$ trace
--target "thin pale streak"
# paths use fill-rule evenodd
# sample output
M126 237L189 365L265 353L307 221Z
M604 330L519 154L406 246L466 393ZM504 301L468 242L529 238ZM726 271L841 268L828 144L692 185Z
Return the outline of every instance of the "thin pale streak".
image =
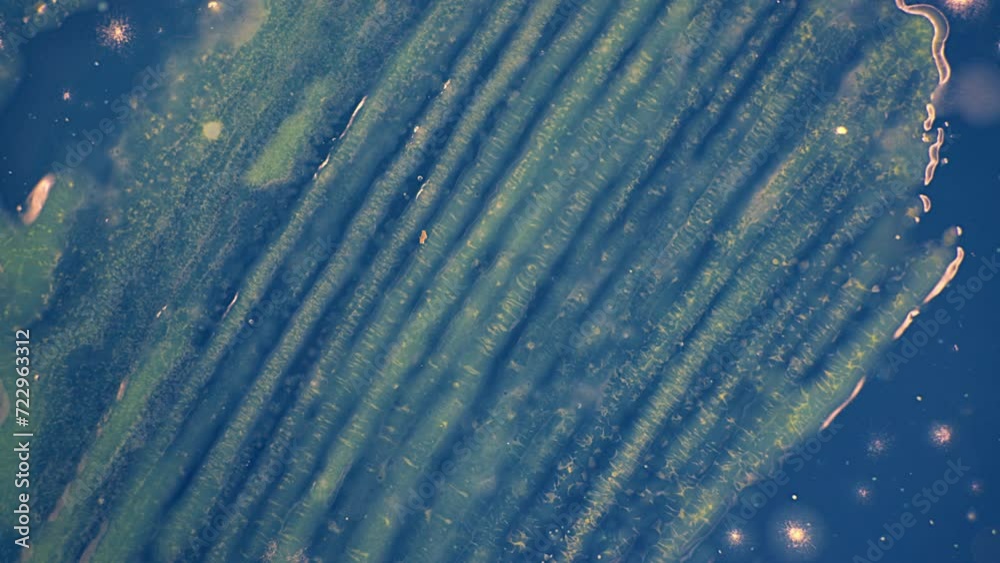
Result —
M915 308L910 311L902 323L897 329L894 333L893 340L898 340L905 332L912 323L914 318L920 314L919 308Z
M227 307L223 314L222 318L224 319L228 314L237 301L239 296L239 291L237 291L233 298Z
M344 137L350 128L354 121L357 115L363 107L367 99L367 96L364 96L356 107L342 133L338 136L338 140Z
M835 409L824 421L821 426L821 430L823 430L830 426L835 419L858 395L862 389L866 381L866 377L864 375L857 383L850 396Z
M907 14L923 16L930 21L934 29L934 36L932 42L932 53L939 75L938 87L932 96L932 102L936 99L941 88L950 81L951 69L945 54L945 47L950 31L949 23L943 13L937 7L927 4L906 5L905 0L895 0L896 6Z
M934 143L928 148L929 161L925 169L924 186L929 185L933 179L935 171L939 163L940 153L940 147L942 146L945 137L943 128L939 127L937 131L937 137Z
M928 116L923 123L924 131L930 131L936 118L936 110L934 105L929 102L926 106Z
M926 304L940 294L948 284L955 277L964 258L965 255L963 247L957 247L956 257L949 265L937 283L924 299L922 304Z

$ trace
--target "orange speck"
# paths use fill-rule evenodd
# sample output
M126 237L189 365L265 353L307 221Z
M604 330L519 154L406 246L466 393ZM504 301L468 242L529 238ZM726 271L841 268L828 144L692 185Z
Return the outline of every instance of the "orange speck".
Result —
M953 430L950 425L938 423L933 426L930 433L932 442L935 446L943 448L948 446L952 442L953 434Z
M730 546L734 547L738 547L743 545L745 539L743 531L737 528L733 528L728 531L726 535L727 540Z
M784 534L789 548L796 549L801 549L811 547L811 535L807 529L807 525L797 522L786 522L784 529Z
M131 24L124 18L114 18L109 21L107 25L98 27L98 34L102 44L107 47L115 49L120 48L129 43L133 37Z

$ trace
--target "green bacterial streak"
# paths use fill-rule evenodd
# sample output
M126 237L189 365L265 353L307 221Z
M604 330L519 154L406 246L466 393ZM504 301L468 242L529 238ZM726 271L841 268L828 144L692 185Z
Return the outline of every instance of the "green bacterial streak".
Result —
M920 123L937 84L930 25L887 2L754 2L737 5L719 0L441 0L402 3L292 0L253 5L259 28L237 27L170 56L164 88L139 105L121 140L109 186L99 186L82 171L61 170L39 219L26 227L12 217L2 225L3 319L38 335L33 559L37 561L442 561L680 559L692 555L749 483L773 470L790 448L813 434L876 366L902 320L934 286L954 253L952 235L935 244L916 244L910 217L928 155ZM18 55L0 51L0 104L16 86ZM31 3L13 3L2 15L29 26ZM53 21L93 5L70 1ZM117 194L105 201L87 197L98 189Z

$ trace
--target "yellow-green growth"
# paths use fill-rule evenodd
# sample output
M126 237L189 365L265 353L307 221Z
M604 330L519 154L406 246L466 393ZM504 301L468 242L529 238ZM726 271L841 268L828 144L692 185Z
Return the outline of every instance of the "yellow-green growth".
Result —
M334 85L332 77L323 77L309 86L295 113L284 120L245 176L247 183L255 187L266 187L291 181L305 161L315 156L309 148L311 142L323 128L324 111Z
M37 220L29 226L22 226L20 222L6 221L0 234L0 289L2 318L8 326L24 327L38 317L46 304L52 289L54 273L62 253L71 218L80 201L80 180L71 176L58 176Z

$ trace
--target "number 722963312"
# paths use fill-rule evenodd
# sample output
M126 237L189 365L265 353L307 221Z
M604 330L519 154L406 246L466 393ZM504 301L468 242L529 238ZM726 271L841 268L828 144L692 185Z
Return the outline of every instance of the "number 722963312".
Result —
M17 376L15 382L15 421L18 426L24 427L28 426L30 405L30 330L16 330L15 335L15 369Z

